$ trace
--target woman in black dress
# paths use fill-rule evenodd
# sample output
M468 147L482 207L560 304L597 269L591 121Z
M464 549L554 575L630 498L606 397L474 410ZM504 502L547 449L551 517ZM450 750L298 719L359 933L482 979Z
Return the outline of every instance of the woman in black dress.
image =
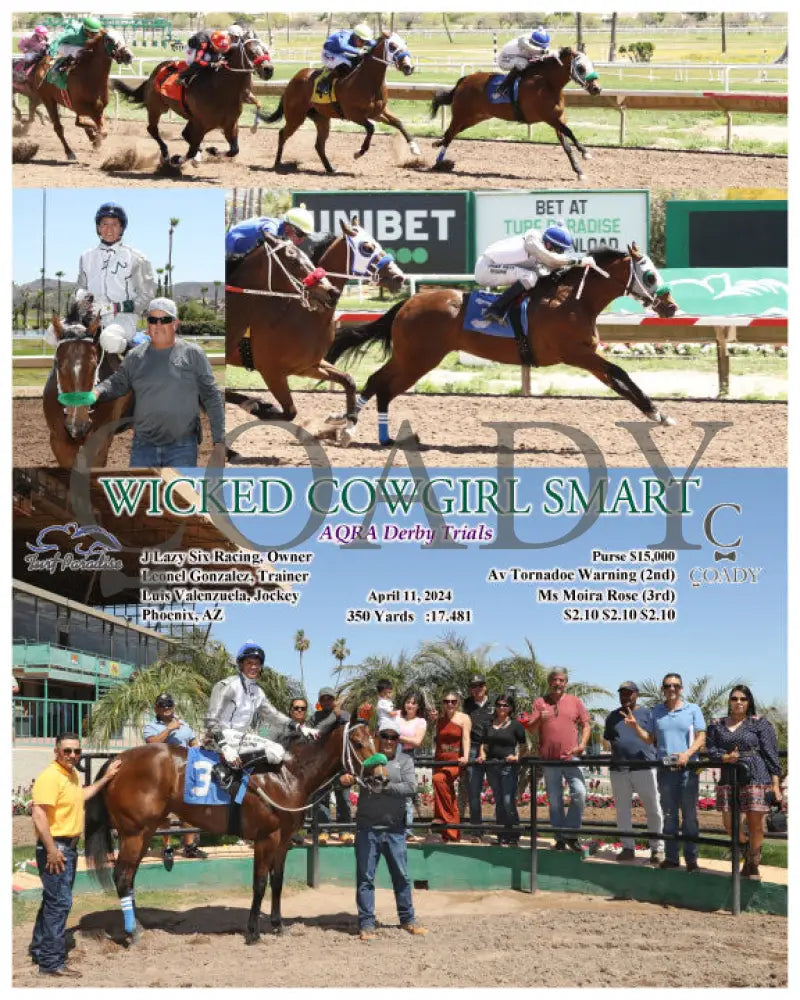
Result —
M767 796L771 792L776 802L781 802L781 767L775 730L769 721L757 714L751 690L745 685L737 685L730 691L727 716L709 722L706 740L706 749L709 757L722 762L721 775L717 790L717 808L722 812L725 828L730 835L732 826L731 816L732 764L743 763L747 769L747 776L739 775L739 799L741 812L746 821L750 843L744 854L742 876L760 880L759 868L764 837L764 817L769 811Z
M526 745L525 731L522 725L515 717L515 702L510 696L502 695L496 699L492 718L481 735L481 747L477 761L501 761L505 763L486 767L488 781L492 790L495 803L496 824L508 828L498 834L498 844L505 846L517 846L520 833L514 828L518 826L519 820L516 804L516 796L518 781L518 769L515 765L519 760L520 748L524 749Z

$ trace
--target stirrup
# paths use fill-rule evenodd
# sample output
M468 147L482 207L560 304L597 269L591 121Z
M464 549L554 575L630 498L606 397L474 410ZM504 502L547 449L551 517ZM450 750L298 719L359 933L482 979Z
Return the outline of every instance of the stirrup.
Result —
M211 772L212 776L220 788L225 791L230 791L235 781L235 773L229 765L221 760L213 766Z

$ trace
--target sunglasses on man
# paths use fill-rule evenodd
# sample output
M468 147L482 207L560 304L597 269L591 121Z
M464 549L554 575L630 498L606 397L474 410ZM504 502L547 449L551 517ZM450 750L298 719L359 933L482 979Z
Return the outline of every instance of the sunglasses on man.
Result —
M147 315L147 323L150 325L168 325L175 322L175 318L170 316L156 317L158 316Z

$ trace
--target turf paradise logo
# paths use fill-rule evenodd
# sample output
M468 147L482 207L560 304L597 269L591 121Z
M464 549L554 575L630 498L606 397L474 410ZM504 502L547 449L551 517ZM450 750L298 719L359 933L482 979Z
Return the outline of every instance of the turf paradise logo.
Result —
M95 572L99 570L122 570L123 561L108 554L121 551L122 547L117 538L99 525L80 526L74 521L61 525L50 525L40 531L34 544L26 543L29 553L24 559L29 572ZM70 551L61 551L69 546Z

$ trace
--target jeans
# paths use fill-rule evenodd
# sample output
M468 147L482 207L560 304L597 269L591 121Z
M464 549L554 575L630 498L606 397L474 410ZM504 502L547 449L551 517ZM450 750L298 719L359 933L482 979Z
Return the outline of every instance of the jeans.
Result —
M663 816L657 788L655 769L630 770L618 771L610 769L610 778L616 809L618 827L622 830L632 830L631 806L633 793L637 794L645 810L649 833L663 833ZM664 844L662 840L650 840L649 847L651 852L663 852ZM635 839L631 837L621 837L622 849L635 849Z
M482 812L481 795L486 768L482 765L471 763L466 769L459 781L458 798L459 813L461 817L465 817L467 812L467 804L469 812L469 823L478 826L482 824ZM480 749L478 745L472 744L470 748L468 758L470 762L474 761Z
M336 823L351 823L352 817L349 800L349 790L338 784L333 788L336 806ZM317 807L317 817L319 824L332 822L329 796L328 796L318 803ZM338 831L340 833L347 831Z
M547 766L543 768L546 788L548 797L550 822L553 827L563 827L576 830L580 828L586 797L586 786L580 767L565 762L559 766ZM565 814L563 795L562 778L567 781L570 792L570 804ZM562 832L555 832L556 840L568 840L577 838L565 836Z
M493 793L495 804L496 824L509 828L519 825L519 818L516 803L516 796L518 781L518 769L511 765L491 766L486 769L488 781ZM518 830L512 831L498 832L498 839L499 843L517 844L520 835Z
M375 928L375 902L374 881L376 868L381 855L385 856L393 886L398 916L401 924L415 924L411 885L407 871L406 829L378 832L370 828L361 827L356 829L355 844L356 866L356 900L360 930Z
M699 789L699 772L683 769L660 771L658 775L658 786L664 818L663 833L668 834L678 834L680 825L680 833L689 836L697 836L699 832L699 825L697 813L697 804ZM680 852L680 842L675 840L667 840L665 846L665 856L668 861L679 862ZM682 847L686 862L697 862L699 848L697 843L684 842Z
M65 870L60 873L50 873L45 868L47 852L43 845L37 843L36 852L37 867L42 881L43 893L33 932L29 953L42 971L52 972L64 966L66 959L66 925L72 903L72 892L76 871L77 850L57 843L65 858Z
M163 445L155 445L142 440L134 433L130 456L130 464L131 468L190 467L197 467L198 442L195 434L180 440Z

